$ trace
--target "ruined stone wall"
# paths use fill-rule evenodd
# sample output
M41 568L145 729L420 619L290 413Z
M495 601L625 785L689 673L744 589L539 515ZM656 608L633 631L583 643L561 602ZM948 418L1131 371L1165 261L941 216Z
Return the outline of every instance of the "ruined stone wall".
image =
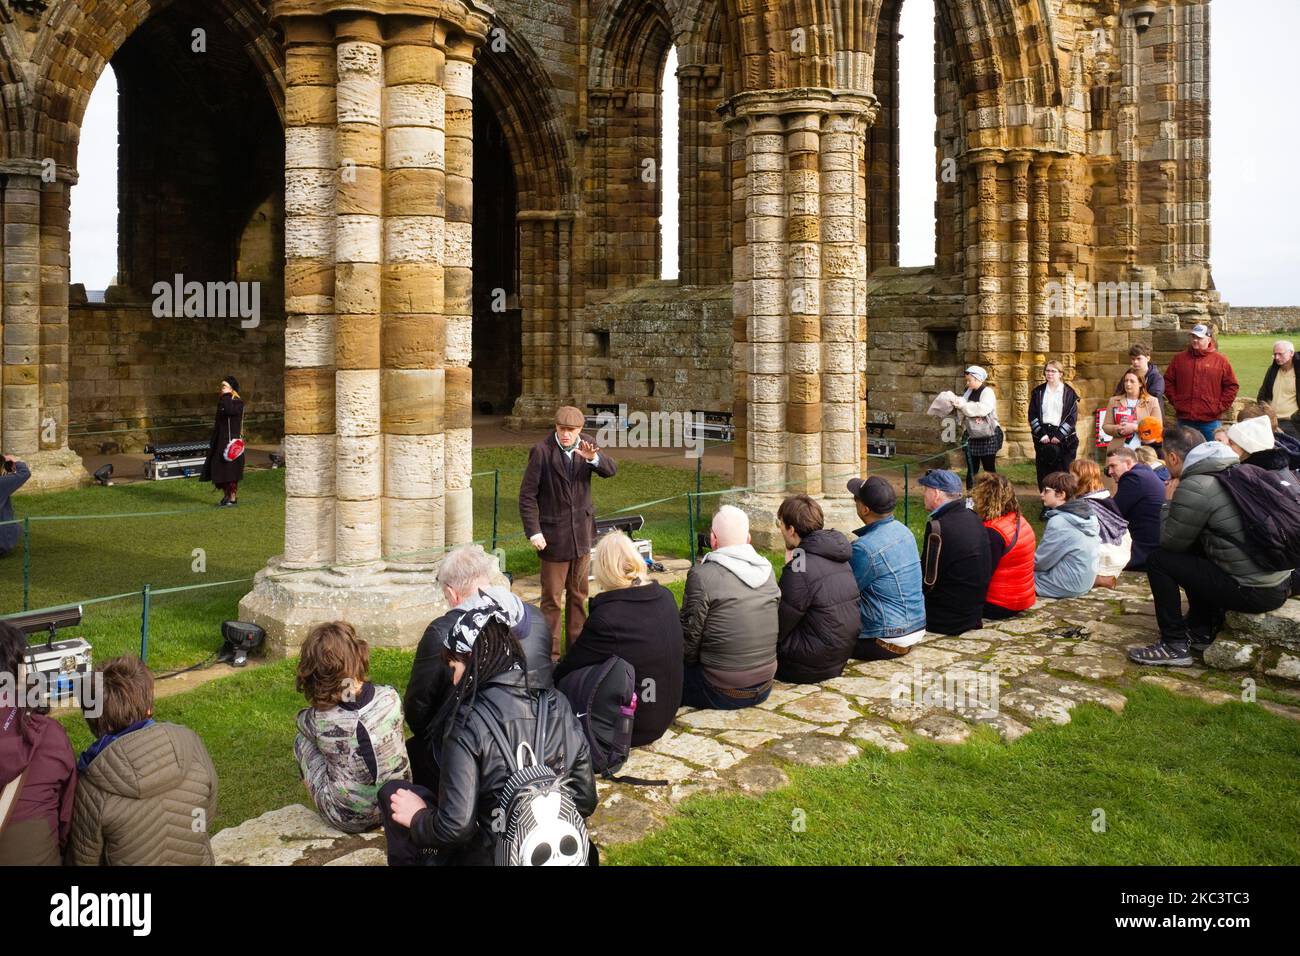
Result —
M583 372L575 391L579 403L627 404L631 411L731 411L732 321L730 285L687 289L661 281L615 297L588 308L583 344L591 356L582 365Z
M1260 334L1300 331L1300 307L1241 307L1235 306L1230 308L1223 321L1222 332L1226 334Z
M245 439L251 442L278 442L283 431L284 365L284 314L264 315L257 329L240 329L237 320L155 319L150 301L107 304L74 303L69 310L70 353L69 386L70 447L81 454L142 451L147 443L208 439L222 375L235 374L246 402Z

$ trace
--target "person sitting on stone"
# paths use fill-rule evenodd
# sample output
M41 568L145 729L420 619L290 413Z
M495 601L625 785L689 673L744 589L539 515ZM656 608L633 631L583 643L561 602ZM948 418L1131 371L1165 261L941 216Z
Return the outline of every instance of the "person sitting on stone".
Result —
M1137 462L1147 465L1160 480L1162 484L1168 481L1171 477L1167 468L1157 452L1153 447L1145 445L1136 449L1131 449L1136 457ZM1113 443L1111 447L1119 447Z
M518 761L525 764L538 735L538 721L544 717L543 738L534 759L552 769L569 793L579 816L588 817L596 807L596 788L590 748L568 699L552 688L534 688L527 681L525 653L513 635L517 613L496 603L492 589L481 590L446 636L444 650L453 685L452 716L445 724L437 789L396 781L386 782L379 793L390 865L493 865L504 824L499 802ZM551 854L532 858L533 865L575 860L583 852L570 822L573 845L566 852L561 841L547 847ZM593 863L594 844L587 856Z
M1147 573L1154 601L1160 640L1150 646L1130 649L1129 658L1138 664L1158 666L1193 666L1192 651L1208 648L1222 626L1227 609L1259 614L1279 608L1289 595L1292 571L1267 572L1252 559L1241 511L1216 476L1239 463L1238 455L1219 442L1205 442L1200 431L1186 426L1165 431L1165 460L1173 477L1166 487L1167 502L1162 518L1160 547L1147 558ZM1186 594L1188 609L1186 617L1182 614L1182 593Z
M683 629L685 669L682 704L705 709L738 709L762 703L769 695L777 668L778 612L781 594L770 563L750 543L748 515L738 508L724 504L713 517L710 534L710 551L688 573L680 614Z
M1036 600L1034 576L1035 533L1023 515L1012 483L1004 475L986 474L978 478L972 497L975 513L982 519L988 534L994 571L986 594L983 617L991 619L1008 619L1032 607Z
M1264 415L1239 420L1227 429L1227 443L1243 463L1254 465L1268 471L1287 471L1291 463L1285 450L1277 447L1269 418Z
M926 526L922 562L927 631L948 635L955 635L982 627L984 606L993 570L992 555L987 532L979 516L965 505L962 481L952 471L941 469L928 472L918 481L922 488L924 505L930 516Z
M48 708L32 698L40 679L29 673L29 643L27 634L8 621L0 619L0 685L12 680L11 691L0 691L0 808L7 804L7 810L0 813L0 867L60 866L72 826L77 786L76 758L63 725L49 715Z
M1137 460L1141 450L1112 446L1107 455L1107 475L1118 484L1113 501L1127 522L1132 541L1130 558L1125 570L1145 571L1147 556L1159 546L1160 517L1165 498L1164 483L1147 463Z
M683 637L677 604L671 592L657 582L648 579L645 562L630 539L618 530L603 535L596 547L591 565L600 591L589 600L589 612L581 633L555 668L554 681L564 689L563 679L576 670L601 664L615 655L633 667L638 698L630 745L645 746L662 737L675 718L681 700L683 676Z
M1068 469L1078 480L1077 498L1090 506L1099 524L1100 544L1098 550L1098 570L1093 586L1112 588L1117 585L1118 577L1130 561L1132 552L1132 539L1127 520L1103 483L1101 469L1092 460L1075 460Z
M375 828L382 821L377 796L381 785L391 779L410 780L410 760L404 745L402 704L399 693L393 687L373 684L369 678L369 646L347 622L337 621L315 626L300 650L296 687L311 704L298 713L294 753L304 782L322 819L344 832L359 833Z
M189 727L153 720L154 680L139 657L118 657L105 662L98 670L101 700L81 702L87 724L98 739L80 755L74 812L65 863L76 866L197 866L214 864L209 831L217 813L218 775L201 738Z
M549 625L540 609L525 603L512 593L495 557L485 552L481 545L463 545L453 549L444 556L438 568L437 579L449 609L428 625L417 647L405 696L405 719L413 735L407 742L414 782L431 788L436 786L438 745L442 738L442 721L447 717L453 688L450 669L442 657L446 635L485 589L513 614L512 633L524 651L530 687L552 687L551 634Z
M1077 500L1078 479L1070 472L1057 472L1045 477L1040 497L1045 508L1046 526L1035 556L1035 583L1038 596L1053 599L1079 597L1090 591L1097 576L1100 539L1099 522L1088 502Z
M1263 416L1269 419L1275 446L1286 454L1289 468L1294 471L1300 471L1300 440L1284 430L1272 406L1266 402L1247 402L1238 410L1237 421L1241 422L1253 418Z
M855 647L859 631L858 587L850 563L853 548L842 532L825 529L822 509L810 496L800 494L785 499L777 512L777 522L786 545L786 561L779 580L781 596L778 612L777 679L796 684L811 684L840 676Z
M878 475L866 479L852 478L847 486L854 499L857 515L864 525L856 530L850 560L859 593L859 630L852 657L861 660L888 660L904 656L926 636L926 613L919 553L913 533L893 516L898 495L888 481Z

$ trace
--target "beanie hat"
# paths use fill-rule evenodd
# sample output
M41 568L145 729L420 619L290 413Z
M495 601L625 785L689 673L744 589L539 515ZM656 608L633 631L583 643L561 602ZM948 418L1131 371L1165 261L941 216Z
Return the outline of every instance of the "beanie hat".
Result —
M1266 415L1240 421L1228 429L1228 439L1249 455L1276 447L1270 419Z
M1163 442L1163 431L1162 420L1149 416L1142 419L1139 424L1137 433L1141 442L1149 444Z

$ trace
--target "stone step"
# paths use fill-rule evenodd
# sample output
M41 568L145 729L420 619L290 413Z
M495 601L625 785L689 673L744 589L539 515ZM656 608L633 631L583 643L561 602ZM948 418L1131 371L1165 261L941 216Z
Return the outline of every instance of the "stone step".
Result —
M1290 599L1277 610L1263 614L1227 613L1225 629L1203 655L1206 665L1221 670L1246 670L1293 683L1300 683L1300 600Z

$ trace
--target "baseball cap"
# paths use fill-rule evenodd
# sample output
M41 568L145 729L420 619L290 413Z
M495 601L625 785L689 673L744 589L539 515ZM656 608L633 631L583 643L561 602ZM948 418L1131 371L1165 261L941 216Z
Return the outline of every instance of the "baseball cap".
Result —
M865 479L855 478L849 480L846 487L855 498L875 514L888 514L894 510L898 496L893 488L883 477L871 476Z
M1206 324L1196 324L1191 330L1191 335L1200 338L1207 338L1211 337L1210 329Z
M951 494L958 493L963 490L963 485L960 479L954 472L944 469L928 470L917 482L922 486L936 489Z

